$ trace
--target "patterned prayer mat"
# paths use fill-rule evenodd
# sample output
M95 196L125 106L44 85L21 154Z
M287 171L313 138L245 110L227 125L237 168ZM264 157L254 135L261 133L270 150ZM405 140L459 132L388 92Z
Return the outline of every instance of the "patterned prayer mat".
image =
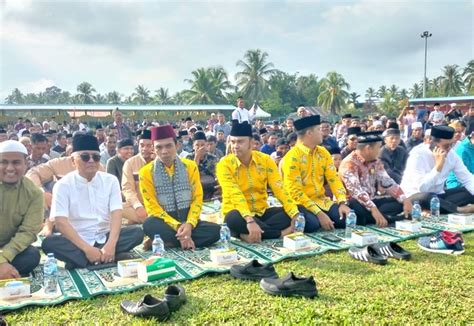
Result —
M30 276L32 296L25 298L5 300L0 299L0 311L10 311L31 305L43 306L59 304L68 300L89 298L98 295L118 293L130 291L146 286L153 286L183 281L197 278L208 273L224 273L229 271L230 266L214 264L210 259L209 247L192 252L175 249L167 250L165 256L176 261L177 272L174 276L157 281L145 283L135 278L120 278L116 267L95 271L90 271L86 269L78 269L69 271L62 268L59 269L59 284L60 290L56 296L45 295L42 285L43 277L42 265L38 266ZM286 259L318 255L328 251L344 250L349 248L352 244L344 239L344 230L337 230L330 232L319 232L307 234L313 244L307 249L295 252L284 248L282 239L266 240L259 244L249 244L233 238L230 244L237 249L240 263L244 263L256 258L262 262L278 262ZM422 224L424 229L415 233L397 230L393 227L381 228L374 226L356 226L361 230L370 230L376 234L380 242L392 241L397 242L435 233L439 230L448 230L465 232L474 231L474 225L454 225L448 224L446 215L439 218L425 218ZM328 234L332 234L341 238L341 242L331 242L323 238ZM138 249L134 252L141 258L147 258L152 254ZM207 220L219 219L218 214L209 213Z

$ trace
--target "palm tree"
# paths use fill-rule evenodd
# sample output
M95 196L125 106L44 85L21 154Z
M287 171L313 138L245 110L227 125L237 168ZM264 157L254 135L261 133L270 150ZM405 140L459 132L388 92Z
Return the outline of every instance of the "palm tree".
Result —
M386 94L388 91L386 86L382 85L383 86L380 86L377 92L378 97L380 98L384 98Z
M462 94L463 81L461 75L459 71L459 66L455 64L456 65L446 65L443 70L443 77L442 90L444 96L452 96Z
M365 96L367 100L368 99L369 102L372 102L372 98L378 97L377 96L377 94L374 88L370 87L366 90Z
M349 95L349 102L353 104L355 108L356 104L358 104L358 100L357 99L361 96L355 92L351 92Z
M388 90L392 95L395 98L399 97L398 96L398 88L397 86L393 84L393 86L392 84Z
M423 91L421 86L417 83L415 83L409 91L411 98L421 98L422 96L422 91Z
M169 97L169 92L167 88L166 89L162 87L155 91L155 93L156 93L154 97L153 102L157 104L163 105L172 103L172 100L170 96Z
M15 88L10 95L5 98L6 104L20 104L24 103L24 96L21 91L17 88Z
M349 96L347 90L350 90L350 85L344 80L343 76L335 72L329 72L326 77L321 80L321 92L318 98L318 104L324 108L322 109L330 110L331 115L336 115L345 105L346 100Z
M399 95L401 99L405 99L409 98L409 96L408 92L404 87L399 93Z
M225 92L230 89L233 87L232 86L228 79L228 75L226 71L225 71L223 67L211 67L210 69L209 67L209 72L213 81L215 85L215 89L217 97L220 103L226 103L225 98L229 95Z
M75 97L79 104L92 104L94 101L94 96L92 93L96 92L96 91L89 82L82 82L82 83L78 85L76 89L78 93Z
M393 95L392 92L387 92L379 106L380 110L384 115L391 116L397 116L399 113L399 109L397 103L397 101Z
M465 89L468 93L474 91L474 60L470 60L467 64L467 65L464 69L462 75L464 79L464 85Z
M429 83L429 90L431 95L434 96L438 96L442 93L441 89L442 89L443 76L439 76L437 77L432 79Z
M210 69L200 68L191 72L195 79L185 79L185 82L189 83L192 87L188 90L186 90L186 95L189 96L188 104L215 104L219 96L212 74Z
M135 93L132 94L133 100L133 102L137 103L141 105L145 105L149 103L151 98L150 97L150 92L147 88L142 85L138 85L135 89Z
M97 94L95 97L95 103L98 104L105 104L107 103L107 99L106 96L105 96L101 94Z
M120 104L121 102L121 95L116 91L111 91L113 92L109 92L106 97L107 97L107 103L110 104Z
M237 61L236 66L243 69L235 75L235 78L240 91L246 99L250 100L250 102L257 102L269 93L268 79L275 71L273 63L267 62L268 54L258 49L256 50L248 50L244 56L244 60Z

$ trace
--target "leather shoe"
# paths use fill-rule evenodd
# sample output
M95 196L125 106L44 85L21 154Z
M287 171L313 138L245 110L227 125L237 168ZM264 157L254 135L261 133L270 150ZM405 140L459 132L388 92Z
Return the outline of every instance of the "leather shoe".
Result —
M266 278L262 279L260 283L260 287L267 293L274 295L289 296L301 296L311 298L315 298L318 294L315 281L313 277L305 278L297 277L291 272L284 277L280 279Z
M230 270L230 274L234 277L239 279L254 280L259 281L263 278L278 278L278 275L275 270L274 266L270 263L264 264L260 264L259 261L255 259L244 265L236 265L232 266Z
M126 300L121 302L120 306L122 310L126 313L136 316L141 317L155 317L160 321L164 321L168 319L170 315L170 311L167 302L164 300L158 299L147 293L141 300L136 303Z
M185 290L182 286L178 285L170 285L165 291L165 296L164 300L167 302L170 312L172 312L176 311L187 301L187 297L185 291Z

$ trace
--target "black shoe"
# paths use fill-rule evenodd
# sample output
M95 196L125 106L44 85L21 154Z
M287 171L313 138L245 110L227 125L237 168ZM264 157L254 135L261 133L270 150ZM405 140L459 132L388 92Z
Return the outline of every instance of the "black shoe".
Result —
M269 263L263 265L258 262L259 261L254 259L250 262L244 265L235 265L231 267L230 272L231 275L236 278L250 280L254 280L258 281L264 278L278 278L278 275L274 269L273 264Z
M185 290L182 286L178 285L169 285L165 292L165 301L167 302L170 312L172 312L176 311L187 301L187 297L185 291Z
M260 283L260 287L267 293L274 295L291 296L301 296L311 298L315 298L318 294L316 286L316 282L312 276L308 278L301 278L297 277L291 272L283 278L279 279L266 278L262 279Z
M355 247L351 247L348 252L350 256L354 258L355 259L376 264L383 265L387 264L387 257L378 253L375 249L370 246L366 246L361 248Z
M120 305L122 310L126 313L136 316L141 317L156 317L160 321L164 321L168 319L170 315L170 311L167 303L165 300L157 299L147 293L141 300L136 303L127 300L123 301Z
M391 242L387 242L389 243L379 243L371 245L369 246L371 247L375 250L381 255L387 256L389 258L393 258L403 260L410 260L411 258L411 253L405 250L400 246L398 244Z

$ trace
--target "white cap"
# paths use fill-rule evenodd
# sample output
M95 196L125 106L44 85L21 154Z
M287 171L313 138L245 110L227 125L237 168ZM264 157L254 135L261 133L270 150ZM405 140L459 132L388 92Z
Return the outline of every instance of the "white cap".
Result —
M14 152L21 153L27 155L28 155L28 152L26 148L23 144L18 141L14 140L6 140L8 141L1 142L0 145L0 154L10 152Z
M373 126L383 126L383 125L382 121L378 120L376 120L373 122Z
M451 107L455 107L456 106L456 102L455 104L454 102L450 104Z
M411 126L412 129L423 128L423 126L421 122L417 121L418 122L413 122Z
M424 132L426 138L426 136L431 136L431 129L429 129L425 130L425 134Z

